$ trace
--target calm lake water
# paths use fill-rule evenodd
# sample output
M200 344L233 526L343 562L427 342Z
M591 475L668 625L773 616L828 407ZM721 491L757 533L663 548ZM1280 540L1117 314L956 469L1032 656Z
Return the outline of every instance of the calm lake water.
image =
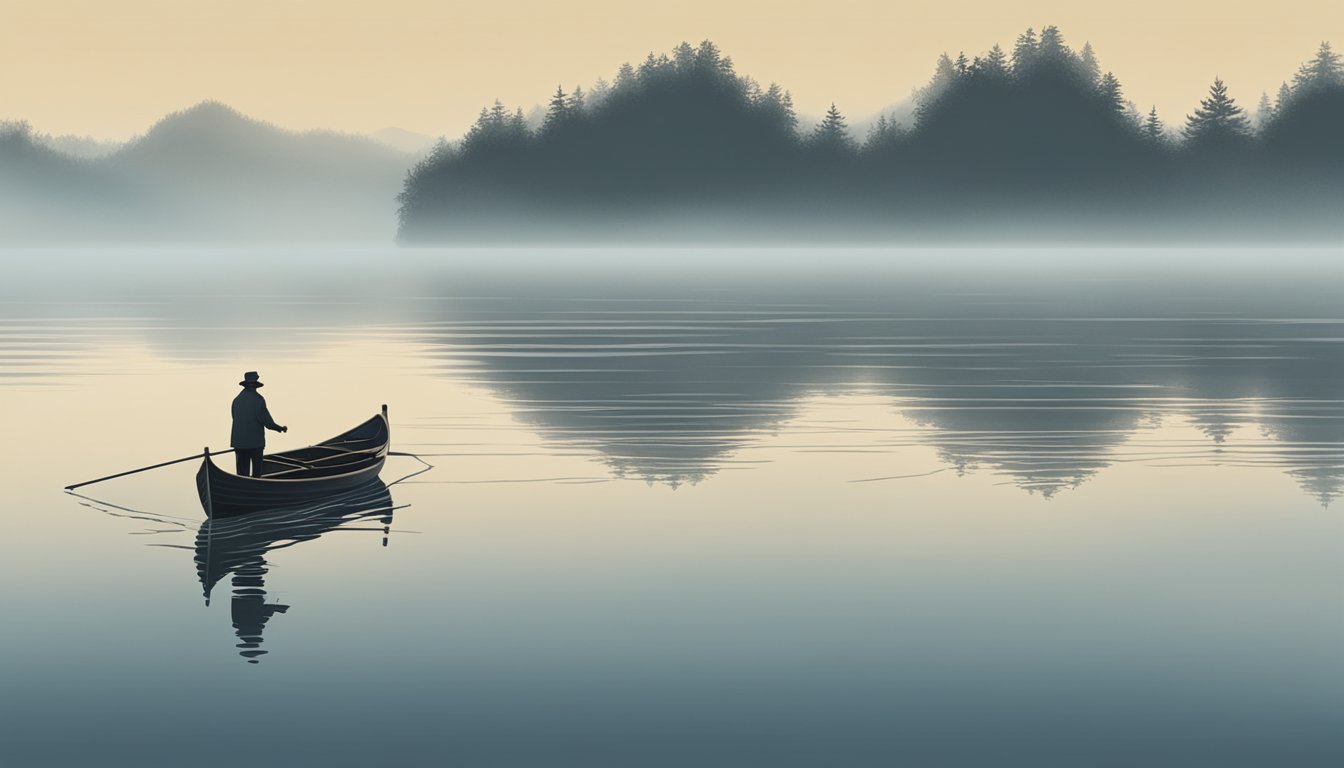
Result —
M407 251L351 248L340 251L7 251L0 293L0 409L6 426L0 578L0 765L922 766L1334 766L1344 760L1344 270L1339 251L723 251L701 250ZM291 431L269 436L271 449L299 447L337 434L389 404L394 449L422 456L389 458L382 490L297 524L208 529L194 491L195 461L64 493L64 484L228 445L230 401L245 370L259 370L273 415Z

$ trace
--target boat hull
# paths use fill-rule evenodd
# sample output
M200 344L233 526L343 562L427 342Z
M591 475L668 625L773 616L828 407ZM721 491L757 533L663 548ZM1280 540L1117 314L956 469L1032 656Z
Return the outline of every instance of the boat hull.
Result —
M384 463L390 440L390 430L385 416L379 415L350 431L314 446L266 456L263 461L263 478L239 476L219 468L207 454L196 476L198 494L206 515L213 518L226 518L316 501L365 485L377 479Z
M290 505L228 520L213 519L202 522L197 533L195 556L198 574L207 600L215 584L229 574L257 564L264 566L266 556L273 550L317 538L333 530L376 518L385 526L390 525L393 511L390 489L380 480L376 480L345 493L335 494L315 503Z

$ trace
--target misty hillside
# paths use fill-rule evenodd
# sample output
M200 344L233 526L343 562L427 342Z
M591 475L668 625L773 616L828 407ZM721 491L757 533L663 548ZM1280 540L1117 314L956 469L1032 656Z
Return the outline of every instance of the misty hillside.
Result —
M0 193L5 241L117 241L385 241L394 231L396 196L413 156L368 138L325 132L295 133L253 120L222 104L208 102L166 117L141 136L107 157L80 160L59 154L35 141L24 126L9 126L0 142Z
M905 130L916 123L918 112L917 94L902 100L889 104L866 116L853 120L849 126L851 135L864 139L880 133L884 130ZM812 124L819 123L825 116L809 122Z
M34 136L40 143L62 154L81 159L95 159L105 157L117 151L123 146L123 142L102 140L90 136L66 135L55 136L43 134Z
M437 142L439 138L393 127L388 127L376 131L369 135L373 140L404 153L421 156L429 153Z
M612 83L553 93L540 127L499 103L485 109L460 145L440 146L411 172L401 197L400 237L407 242L554 238L812 240L1240 240L1340 240L1344 225L1337 213L1344 200L1344 66L1327 43L1286 83L1276 102L1261 105L1254 124L1227 84L1217 79L1202 98L1193 93L1191 114L1173 119L1133 105L1117 75L1105 71L1090 44L1075 51L1057 27L1024 31L1009 49L998 46L978 56L942 56L906 121L883 114L858 136L836 105L816 125L801 124L787 90L736 74L731 60L709 41L621 67Z
M120 226L120 221L132 212L125 185L105 165L58 152L39 140L25 123L0 123L0 242L18 242L39 238L46 239L70 231L65 227L96 231L107 231Z

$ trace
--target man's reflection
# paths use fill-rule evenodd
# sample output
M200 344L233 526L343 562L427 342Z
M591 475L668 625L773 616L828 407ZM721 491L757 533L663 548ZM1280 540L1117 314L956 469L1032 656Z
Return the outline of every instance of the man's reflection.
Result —
M204 521L198 530L195 551L195 560L205 599L209 606L214 587L226 576L232 574L231 614L241 656L255 664L267 651L262 648L264 626L276 615L287 612L291 606L267 601L265 578L268 571L266 557L269 552L314 539L336 529L353 530L359 522L375 518L381 523L382 545L387 546L393 511L390 491L380 480L366 486L305 507L261 512L244 517Z

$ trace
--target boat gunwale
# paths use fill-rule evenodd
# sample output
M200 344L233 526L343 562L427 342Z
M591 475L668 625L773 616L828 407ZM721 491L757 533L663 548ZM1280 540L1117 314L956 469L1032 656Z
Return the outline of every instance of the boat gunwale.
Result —
M227 478L231 481L289 484L319 482L345 478L365 472L376 467L380 468L380 460L385 459L390 445L390 423L384 414L376 413L374 417L358 425L354 429L375 419L382 419L385 439L381 445L371 448L351 451L350 454L368 453L371 460L367 465L355 470L338 474L307 478L259 478L234 474L220 468L213 462L213 455L208 454L202 458L208 472L212 471L218 475ZM350 433L348 431L323 442L294 449L295 451L322 446L339 439Z

